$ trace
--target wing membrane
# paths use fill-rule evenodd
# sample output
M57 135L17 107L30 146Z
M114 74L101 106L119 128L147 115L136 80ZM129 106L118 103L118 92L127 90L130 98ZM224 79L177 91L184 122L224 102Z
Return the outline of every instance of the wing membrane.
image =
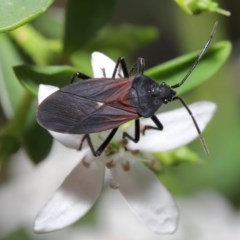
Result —
M130 120L138 118L139 116L136 111L136 108L132 106L129 97L129 90L131 86L131 80L127 79L94 79L80 82L67 86L52 94L40 104L37 114L37 118L40 125L50 130L64 133L81 134L98 132L114 128Z
M132 79L128 78L118 79L114 79L101 78L97 79L91 79L78 82L68 85L60 90L63 92L73 94L93 100L106 103L108 102L112 102L120 100L128 94L132 84Z

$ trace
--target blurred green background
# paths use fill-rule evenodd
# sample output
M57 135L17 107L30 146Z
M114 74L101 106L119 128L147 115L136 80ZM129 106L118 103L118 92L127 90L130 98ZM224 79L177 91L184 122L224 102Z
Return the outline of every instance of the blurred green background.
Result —
M193 193L201 189L209 189L218 191L224 194L234 205L237 209L240 205L240 150L239 146L240 132L239 89L240 50L239 46L240 34L239 21L240 23L239 5L239 1L235 0L228 1L226 0L218 1L221 7L231 12L231 16L227 17L216 13L211 13L205 12L195 16L191 16L186 14L178 8L174 1L166 0L150 0L146 1L132 0L120 0L116 1L109 1L109 5L112 9L106 21L113 28L122 24L134 24L140 26L147 26L154 27L159 30L159 34L155 34L155 29L150 38L137 46L128 42L128 46L121 46L113 54L114 56L123 55L127 57L129 62L133 62L136 57L140 56L144 57L148 68L176 57L183 54L202 48L207 39L215 21L219 23L213 42L224 40L230 40L233 46L232 53L228 61L217 74L208 81L193 90L182 96L187 104L196 101L207 100L215 102L218 108L217 112L204 133L210 152L210 156L205 156L199 141L190 144L190 148L197 152L204 160L199 164L182 163L177 166L170 166L166 167L162 178L169 191L179 196ZM3 184L9 180L8 171L8 161L5 159L0 168L0 179ZM33 21L35 27L47 26L47 22L48 14L54 14L49 10L37 19ZM53 37L62 36L62 29L57 27L54 29L46 30L46 35L51 33ZM63 14L52 7L56 14L56 26L60 25L63 20ZM4 126L9 122L0 107L0 126ZM27 54L23 54L23 58L13 64L16 65L24 61L32 63L32 61ZM55 1L54 7L64 8L66 1ZM93 40L92 46L87 46L90 50L101 41L102 38ZM33 143L37 145L41 144L41 136L39 136L39 141ZM66 59L60 59L64 64ZM85 66L87 72L90 66ZM77 58L79 53L72 57ZM82 14L80 8L79 15ZM104 43L101 48L104 49ZM12 237L11 239L19 239Z

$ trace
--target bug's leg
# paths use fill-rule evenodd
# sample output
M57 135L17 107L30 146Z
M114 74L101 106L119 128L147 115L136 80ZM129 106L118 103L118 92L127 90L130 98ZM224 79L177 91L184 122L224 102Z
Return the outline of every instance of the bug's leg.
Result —
M108 136L107 137L104 141L99 147L96 151L96 155L98 156L102 155L101 154L110 142L114 136L118 129L118 127L113 129L112 129Z
M120 78L127 77L125 78L129 77L129 75L125 59L122 57L118 58L118 59L114 69L112 76L112 78ZM123 76L122 76L120 71L121 69L123 73ZM120 69L119 68L120 66Z
M123 132L123 139L126 138L127 138L136 143L139 141L140 137L140 123L139 119L136 119L135 121L135 125L134 136L129 135L127 132Z
M156 126L146 125L143 127L142 132L144 136L146 130L152 129L159 130L163 130L163 126L161 122L159 120L154 114L151 118L153 122L154 122Z
M129 71L128 71L125 59L122 57L120 57L117 61L117 62L112 75L112 78L120 77L120 78L124 77L128 78L132 73L137 72L137 74L143 74L143 73L145 69L145 62L144 58L138 58L135 64L133 64ZM121 70L122 70L123 74L123 76L121 76L121 74L119 70ZM120 66L120 69L119 68Z
M90 77L80 72L77 72L73 74L72 78L70 83L72 84L76 79L77 78L84 80L89 79L90 79Z
M139 57L136 62L132 65L129 71L129 75L134 74L132 73L142 74L144 73L145 67L145 60L146 59L142 58Z
M81 150L82 148L82 146L85 140L86 140L90 148L93 155L95 156L95 149L94 148L90 137L89 134L85 134L81 140L80 146L79 146L78 150Z
M98 148L97 150L94 149L91 138L90 138L89 134L84 135L84 136L81 141L80 145L79 150L81 150L83 143L86 140L87 141L92 153L95 157L100 156L101 154L110 142L114 136L116 132L118 129L119 128L114 128L114 130L113 128L107 137L104 141Z
M140 122L138 118L136 121L135 119L135 127L134 136L129 135L127 132L123 132L123 138L127 138L131 140L136 143L139 141L140 137ZM163 126L161 122L159 120L154 114L151 118L154 123L155 123L156 127L154 126L149 125L145 125L142 130L142 133L145 134L145 131L151 129L159 130L163 130Z

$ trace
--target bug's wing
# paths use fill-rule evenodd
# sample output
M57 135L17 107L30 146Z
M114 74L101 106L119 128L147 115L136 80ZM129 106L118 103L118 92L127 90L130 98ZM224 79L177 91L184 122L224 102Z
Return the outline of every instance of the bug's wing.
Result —
M136 108L132 106L129 98L129 90L131 86L131 81L111 80L105 80L106 81L93 80L89 80L67 86L52 94L40 104L37 114L37 119L40 125L47 129L63 133L80 134L98 132L114 128L130 120L138 118L139 116L136 111Z
M130 78L114 79L103 78L100 78L96 79L92 79L86 80L79 82L74 83L61 88L61 91L68 93L77 95L88 99L95 100L97 101L106 103L116 101L123 98L125 96L129 93L129 89L131 88L132 84L132 79Z

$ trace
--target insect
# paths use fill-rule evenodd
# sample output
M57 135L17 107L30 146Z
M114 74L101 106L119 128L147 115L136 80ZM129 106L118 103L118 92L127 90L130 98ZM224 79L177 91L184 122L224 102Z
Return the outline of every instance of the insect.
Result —
M192 120L206 153L208 154L208 149L198 125L191 111L183 100L176 93L174 89L180 87L187 79L198 64L200 60L206 52L215 33L217 23L215 23L212 31L200 54L191 67L183 79L177 84L170 86L163 82L159 84L152 79L144 75L145 63L144 58L138 58L136 64L128 71L124 58L119 58L117 62L111 78L91 78L84 74L79 72L75 73L70 84L53 93L48 97L39 105L37 113L37 122L44 128L61 133L78 134L84 134L80 146L82 146L83 141L87 141L94 156L99 156L108 145L118 129L119 126L131 120L135 120L135 131L132 137L126 132L123 133L123 137L135 142L139 141L141 132L139 119L140 117L151 118L155 126L146 125L143 129L143 134L147 129L163 130L163 126L155 114L162 104L166 104L172 101L179 100L186 109ZM100 146L95 151L89 134L103 131L111 129L110 133ZM115 79L120 69L122 71L123 77ZM75 78L80 78L84 80L79 82L74 82ZM135 71L138 73L133 77L129 76Z

